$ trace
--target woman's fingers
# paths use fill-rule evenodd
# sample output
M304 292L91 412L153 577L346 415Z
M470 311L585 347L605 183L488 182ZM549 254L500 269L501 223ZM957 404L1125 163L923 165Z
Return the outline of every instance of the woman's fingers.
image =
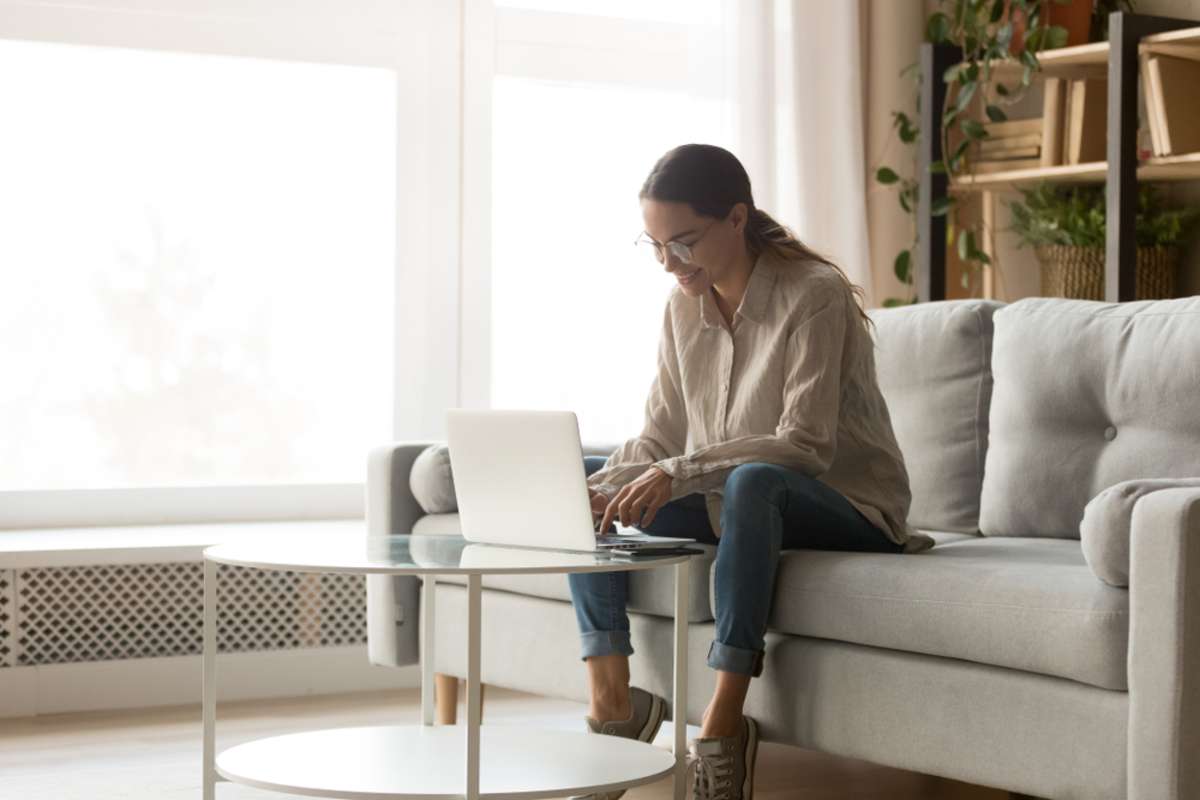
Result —
M644 518L649 506L652 505L654 492L644 486L633 489L620 506L621 520L624 526L632 526L645 527Z
M637 526L644 528L651 524L658 510L670 496L670 489L664 488L660 471L653 470L654 479L638 480L622 487L612 499L607 502L603 510L603 518L599 531L606 532L613 519L619 519L623 527ZM669 475L666 479L666 486L670 485Z
M607 503L603 513L603 518L598 532L606 533L617 509L617 498L621 497L621 492L619 492L612 500Z

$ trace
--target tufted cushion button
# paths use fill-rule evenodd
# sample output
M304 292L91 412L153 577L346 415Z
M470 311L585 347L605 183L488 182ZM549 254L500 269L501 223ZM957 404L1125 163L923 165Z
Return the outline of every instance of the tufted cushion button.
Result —
M1105 428L1104 433L1104 438L1109 441L1113 440L1117 434L1116 428L1110 425Z

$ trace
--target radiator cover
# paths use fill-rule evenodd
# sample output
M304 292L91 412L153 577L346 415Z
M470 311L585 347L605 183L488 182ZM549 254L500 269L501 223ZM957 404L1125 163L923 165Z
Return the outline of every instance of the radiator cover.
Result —
M0 570L0 668L7 667L202 654L203 565L200 561L171 563L83 565ZM217 651L223 653L355 645L367 642L365 578L360 575L265 570L218 564Z

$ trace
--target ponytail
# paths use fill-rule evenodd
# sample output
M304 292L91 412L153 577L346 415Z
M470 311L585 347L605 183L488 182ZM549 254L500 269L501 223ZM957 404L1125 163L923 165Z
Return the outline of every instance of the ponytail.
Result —
M866 301L863 289L853 283L842 269L831 260L813 250L799 240L790 229L780 224L765 211L748 204L750 208L745 234L748 249L755 259L764 252L769 252L783 261L802 260L813 260L829 265L836 270L857 300L857 309L864 328L874 327L874 322L864 309Z

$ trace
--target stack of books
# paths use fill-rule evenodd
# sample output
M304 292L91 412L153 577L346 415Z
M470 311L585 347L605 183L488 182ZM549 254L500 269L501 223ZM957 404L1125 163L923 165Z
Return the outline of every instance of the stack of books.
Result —
M1200 85L1200 61L1154 53L1141 53L1140 58L1140 79L1146 106L1146 113L1153 153L1157 156L1178 155L1200 151L1200 105L1197 101L1197 89Z
M1041 160L1041 166L1101 162L1106 160L1107 124L1107 79L1102 77L1070 79L1048 77L1044 82L1043 113L1044 121Z
M1039 118L983 123L988 135L975 146L975 157L968 169L978 173L992 173L1040 166L1043 137L1043 120Z

